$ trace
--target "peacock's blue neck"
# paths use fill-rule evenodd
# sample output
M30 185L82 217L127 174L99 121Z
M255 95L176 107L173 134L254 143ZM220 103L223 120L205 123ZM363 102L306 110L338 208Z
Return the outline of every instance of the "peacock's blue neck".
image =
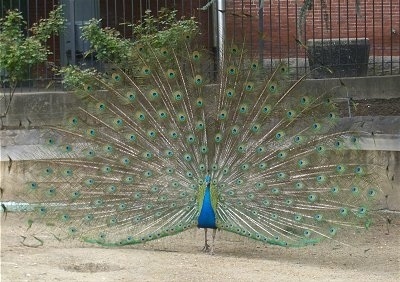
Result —
M215 212L213 209L211 201L210 184L211 183L208 183L204 194L203 203L202 205L200 214L198 218L198 227L201 228L216 228Z

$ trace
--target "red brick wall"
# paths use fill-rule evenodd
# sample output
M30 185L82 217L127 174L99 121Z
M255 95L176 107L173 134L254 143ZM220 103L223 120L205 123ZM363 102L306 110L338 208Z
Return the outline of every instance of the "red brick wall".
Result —
M370 54L377 56L400 56L400 23L399 19L400 9L400 0L360 0L360 8L357 13L356 0L325 0L326 6L326 12L322 12L320 0L314 0L314 6L308 12L302 40L304 43L307 39L318 38L369 38L371 46ZM244 35L247 41L257 48L258 39L264 38L264 55L275 57L294 57L299 55L305 56L304 50L298 47L295 40L298 36L297 27L297 20L300 9L304 2L299 0L264 0L263 16L264 22L263 26L264 31L260 33L258 12L259 8L259 0L233 0L227 2L226 20L227 26L227 37L242 40Z

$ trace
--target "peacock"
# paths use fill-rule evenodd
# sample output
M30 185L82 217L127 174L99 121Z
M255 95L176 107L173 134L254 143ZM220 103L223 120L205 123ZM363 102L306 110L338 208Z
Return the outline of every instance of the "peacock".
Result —
M71 90L79 100L79 106L70 110L65 122L59 126L48 126L41 130L47 157L34 160L24 167L24 187L18 196L21 214L26 221L27 233L47 229L59 240L75 239L104 246L120 246L142 243L179 233L192 228L205 228L204 252L214 253L216 230L223 230L266 243L286 247L313 245L325 239L340 240L338 236L358 228L368 228L372 222L373 207L379 199L378 169L360 148L360 139L368 133L340 126L340 110L336 94L343 85L323 91L301 87L308 74L294 81L291 68L286 62L277 62L271 72L244 43L226 42L217 65L213 64L214 54L199 45L192 34L180 34L179 46L166 44L158 46L142 40L131 44L123 60L110 59L99 69L71 66L62 73L72 85ZM212 229L212 243L207 242L207 229Z

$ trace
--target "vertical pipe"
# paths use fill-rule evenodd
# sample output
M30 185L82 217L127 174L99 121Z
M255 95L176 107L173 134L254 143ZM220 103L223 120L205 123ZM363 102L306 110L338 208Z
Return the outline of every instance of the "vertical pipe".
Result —
M212 30L213 37L212 48L216 50L212 50L216 52L217 52L218 42L218 22L217 15L218 7L217 3L214 2L213 6L212 7L212 19L213 25Z
M225 15L226 5L225 0L217 0L214 12L216 15L216 25L214 24L216 28L216 30L214 29L216 35L215 42L214 46L218 47L217 48L219 65L222 61L223 63L224 55L224 51L225 29Z
M225 36L225 13L226 5L225 0L218 0L218 44L220 56L220 62L224 61L223 60L223 55Z

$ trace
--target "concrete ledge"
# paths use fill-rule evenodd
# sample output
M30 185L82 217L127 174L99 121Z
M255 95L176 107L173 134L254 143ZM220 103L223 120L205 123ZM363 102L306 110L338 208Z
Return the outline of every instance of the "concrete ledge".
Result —
M298 86L298 91L308 91L317 89L319 91L329 89L343 85L344 86L337 89L344 97L350 97L353 99L387 99L400 98L400 75L389 75L387 76L376 76L360 77L342 78L339 80L338 78L324 79L308 79Z
M77 107L78 101L76 97L71 93L65 92L29 92L23 93L15 93L10 110L2 122L2 127L12 127L16 128L21 127L28 127L46 125L53 125L60 124L65 117L68 110ZM0 112L3 113L5 106L3 101L0 105Z
M68 111L77 107L79 103L78 99L72 94L67 92L52 92L23 92L15 94L10 110L6 117L2 120L2 127L10 128L25 128L45 125L54 125L61 124ZM345 103L350 98L354 100L377 99L387 99L390 104L389 99L400 99L400 75L395 76L367 77L352 78L332 79L309 79L298 85L294 91L303 92L312 95L324 92L328 89L334 88L337 93L336 97ZM0 102L0 113L4 113L4 100ZM215 87L211 85L208 87ZM398 116L400 116L399 110ZM379 115L385 115L384 113Z

